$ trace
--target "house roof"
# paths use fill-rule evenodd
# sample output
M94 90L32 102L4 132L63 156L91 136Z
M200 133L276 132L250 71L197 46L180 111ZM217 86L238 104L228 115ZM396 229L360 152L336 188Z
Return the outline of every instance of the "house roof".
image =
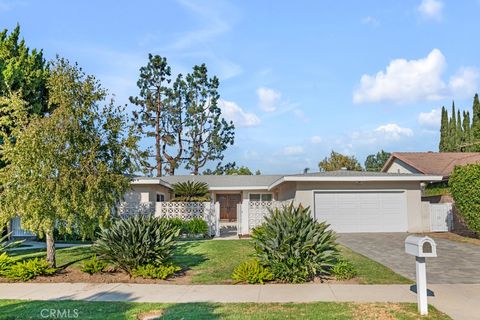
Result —
M339 170L340 171L318 172L305 174L287 175L186 175L155 177L137 177L133 179L132 184L160 184L165 186L171 188L171 185L179 182L194 181L204 182L208 184L210 190L214 191L219 190L270 190L284 182L293 181L392 181L439 181L443 177L437 176L419 174L392 173Z
M420 174L376 172L342 170L335 171L319 172L296 175L286 175L279 179L269 186L269 190L270 190L284 182L292 181L299 182L319 182L323 181L326 182L341 181L345 182L352 181L426 181L439 181L443 178L441 176Z
M382 171L386 172L396 158L419 171L420 173L432 175L440 175L444 177L449 177L455 166L476 163L480 163L480 152L394 152L387 161L382 169Z
M208 184L210 190L236 190L240 189L244 190L267 189L274 182L284 176L282 175L200 175L196 176L192 175L180 175L176 176L167 176L160 178L164 181L170 184L192 180L195 181L204 182Z

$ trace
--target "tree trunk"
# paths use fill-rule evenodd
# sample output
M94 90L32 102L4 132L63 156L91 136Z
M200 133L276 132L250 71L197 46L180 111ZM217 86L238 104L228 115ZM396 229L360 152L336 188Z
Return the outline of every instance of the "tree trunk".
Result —
M161 177L162 175L162 166L161 145L161 131L160 124L161 118L160 120L161 112L161 104L160 95L161 89L157 88L158 93L156 109L155 128L156 157L157 177Z
M53 235L53 231L48 231L46 234L46 239L47 255L46 260L49 264L49 266L55 268L56 266L55 247L54 239Z

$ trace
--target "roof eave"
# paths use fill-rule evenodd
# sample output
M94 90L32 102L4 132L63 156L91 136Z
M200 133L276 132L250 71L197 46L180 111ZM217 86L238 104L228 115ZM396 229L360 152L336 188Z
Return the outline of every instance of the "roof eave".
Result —
M278 180L271 185L270 184L269 191L282 183L291 181L294 182L366 182L373 181L371 182L386 181L416 181L420 182L433 181L442 181L444 177L435 175L414 175L410 176L337 176L311 177L313 176L305 177L284 177Z

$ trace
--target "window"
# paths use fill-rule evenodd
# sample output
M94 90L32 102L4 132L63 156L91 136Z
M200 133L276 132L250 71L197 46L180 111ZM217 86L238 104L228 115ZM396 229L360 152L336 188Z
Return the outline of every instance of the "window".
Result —
M272 201L272 194L267 193L264 193L260 194L250 194L249 196L249 200L252 201Z
M156 202L164 202L165 200L165 195L161 193L157 193L156 196Z

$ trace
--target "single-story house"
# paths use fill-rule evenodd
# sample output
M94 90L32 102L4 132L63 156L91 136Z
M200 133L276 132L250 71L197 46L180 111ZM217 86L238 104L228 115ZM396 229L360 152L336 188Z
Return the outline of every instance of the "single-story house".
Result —
M381 171L388 173L408 173L415 174L438 175L443 177L442 181L447 181L456 165L463 165L476 163L480 163L480 152L394 152L386 162Z
M124 204L125 212L135 213L138 207L148 208L157 215L174 215L185 211L193 212L191 207L179 207L180 203L168 202L173 197L172 184L191 180L204 182L208 184L212 202L202 209L216 215L219 225L235 225L239 235L250 233L253 228L262 222L268 208L278 207L291 202L310 207L312 215L320 221L327 221L336 232L426 232L431 230L429 211L421 202L421 183L428 183L443 180L443 175L428 175L421 173L385 172L365 172L341 170L331 172L323 172L293 175L231 175L227 176L207 175L194 176L190 175L168 176L156 178L137 177L132 182L132 190L126 195Z

